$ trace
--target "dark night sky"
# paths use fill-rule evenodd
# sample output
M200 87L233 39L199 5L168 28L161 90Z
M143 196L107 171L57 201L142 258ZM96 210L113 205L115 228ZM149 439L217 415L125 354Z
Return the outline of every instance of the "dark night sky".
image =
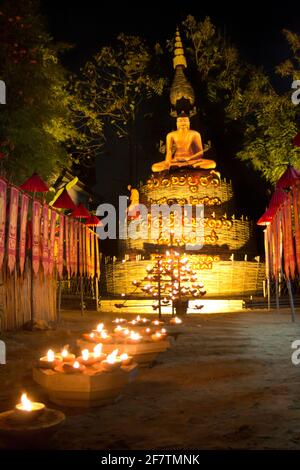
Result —
M78 3L65 0L41 0L42 11L47 18L49 30L55 40L71 43L76 46L65 59L65 65L75 71L92 54L102 46L110 43L121 32L143 35L153 44L159 41L164 45L166 39L173 37L176 26L191 13L197 20L202 20L209 15L224 36L224 33L239 50L241 55L249 62L262 67L271 74L275 86L280 86L282 90L290 85L289 81L281 82L273 73L274 67L288 56L289 51L281 32L284 27L300 34L300 9L289 3L280 3L259 1L224 2L220 4L212 0L183 0L142 2L102 0L82 0ZM121 192L116 190L118 182L126 188L125 183L115 177L116 185L111 184L117 161L108 158L101 171L104 176L97 189L101 186L100 192L109 200L109 192ZM266 201L257 196L259 202L255 201L244 204L245 200L253 192L249 185L242 191L240 204L247 206L252 216L259 215ZM232 160L232 179L239 179L239 170L234 171L237 165L233 155ZM120 162L120 168L120 172L124 175L124 162ZM105 181L109 183L105 190ZM170 57L170 74L172 72Z
M41 0L42 10L48 19L50 30L55 39L67 41L76 44L76 48L71 54L67 64L76 69L79 64L100 46L109 43L120 31L139 34L144 36L154 43L158 41L164 41L172 36L177 25L190 13L199 20L209 15L222 32L229 36L245 58L254 63L270 69L284 58L288 52L280 31L285 28L300 32L300 11L290 4L260 1L255 0L246 2L225 2L219 3L215 1L183 0L142 2L101 0L88 0L77 2L66 0Z

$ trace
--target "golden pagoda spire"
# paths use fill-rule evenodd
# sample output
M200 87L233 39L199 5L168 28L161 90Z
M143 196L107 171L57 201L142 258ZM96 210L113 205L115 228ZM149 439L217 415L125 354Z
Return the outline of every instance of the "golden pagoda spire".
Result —
M184 67L185 69L187 66L186 59L184 55L184 50L183 48L179 30L177 26L175 40L174 54L173 63L174 70L176 67L180 65Z
M172 107L171 115L175 117L184 113L190 116L194 115L197 112L194 106L195 98L194 91L191 85L185 76L184 69L187 68L187 64L181 39L179 30L177 27L175 38L173 65L175 72L174 80L173 81L170 92L170 99Z

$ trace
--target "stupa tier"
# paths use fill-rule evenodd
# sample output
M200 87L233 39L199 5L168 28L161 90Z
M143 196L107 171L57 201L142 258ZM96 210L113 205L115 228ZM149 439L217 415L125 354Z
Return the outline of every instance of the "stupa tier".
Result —
M159 239L151 240L151 235L153 224L157 226L159 222L158 218L151 220L151 208L152 204L171 206L176 203L181 206L190 205L194 208L202 203L204 207L204 245L201 249L201 254L217 255L221 258L227 259L233 254L237 259L246 256L255 256L256 250L253 234L253 223L243 216L237 218L234 213L235 207L234 193L231 182L221 179L219 173L213 170L192 170L178 171L171 173L152 175L145 185L140 187L140 202L146 206L149 214L148 221L148 238L140 239L129 239L123 242L122 253L149 255L150 245L153 244L152 251L155 244L169 246L170 238L163 235L163 230ZM183 248L185 244L194 242L191 237L181 237L174 240L174 244Z

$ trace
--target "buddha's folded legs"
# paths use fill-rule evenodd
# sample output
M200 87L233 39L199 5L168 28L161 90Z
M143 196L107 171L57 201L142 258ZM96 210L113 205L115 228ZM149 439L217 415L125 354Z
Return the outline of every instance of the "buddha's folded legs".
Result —
M206 159L201 159L192 164L193 168L211 169L217 168L216 167L216 162L212 160Z
M154 164L153 164L151 168L153 172L159 172L164 171L168 169L169 169L169 165L165 160Z

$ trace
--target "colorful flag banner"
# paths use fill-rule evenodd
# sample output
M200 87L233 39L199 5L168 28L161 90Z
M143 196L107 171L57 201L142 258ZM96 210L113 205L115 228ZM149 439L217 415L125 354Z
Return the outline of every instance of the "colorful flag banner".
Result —
M69 242L69 221L68 217L65 217L65 254L66 266L68 278L70 278L70 251L69 247L70 243Z
M9 271L11 274L15 266L16 259L17 237L17 231L18 211L19 191L16 187L11 187L10 192L10 205L9 210L8 233L8 262L7 262Z
M82 231L82 251L83 275L87 274L87 262L86 243L86 228L82 223L81 227Z
M96 275L99 281L100 277L100 259L101 261L99 250L99 239L97 235L96 234L95 239L96 255Z
M85 231L86 243L86 272L88 277L90 277L91 271L90 253L90 231L87 227Z
M44 204L42 211L42 266L43 264L44 274L47 275L48 274L49 266L49 208L47 204Z
M2 268L5 250L5 242L6 222L6 198L7 184L4 180L0 179L0 269Z
M284 260L284 265L286 277L289 279L295 279L296 264L295 257L293 236L292 221L292 217L291 194L288 194L287 200L283 205L281 210L283 214L283 238Z
M70 218L69 219L69 257L70 273L71 278L73 275L73 225L74 219Z
M55 240L56 217L56 213L54 210L50 210L50 234L49 253L49 266L48 270L50 275L53 273L54 263Z
M292 190L293 198L294 217L295 231L295 243L296 259L298 274L300 274L300 189L298 186L294 186Z
M65 218L63 214L59 214L59 234L58 241L57 262L57 269L60 279L62 279L63 275L63 270L64 250L64 218Z
M39 270L40 258L40 229L41 203L34 199L32 209L32 268L34 273L37 274Z
M20 223L20 227L19 250L19 261L20 273L23 274L24 270L25 261L26 255L26 240L27 222L28 214L29 198L26 194L22 194L21 199L21 204Z
M77 276L78 272L78 239L79 235L78 224L77 220L75 220L74 225L74 275Z
M95 234L91 229L90 233L91 243L91 260L90 264L91 268L91 275L93 279L95 276Z
M84 262L83 257L83 238L82 225L83 224L79 223L79 251L78 255L79 259L79 272L80 276L82 276L84 267L83 266Z

